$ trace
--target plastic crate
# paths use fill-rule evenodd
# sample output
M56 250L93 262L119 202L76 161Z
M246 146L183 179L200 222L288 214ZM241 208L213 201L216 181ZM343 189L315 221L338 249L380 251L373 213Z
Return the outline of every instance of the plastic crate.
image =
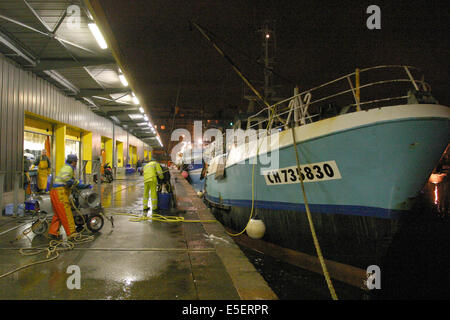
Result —
M14 204L8 204L5 206L4 213L6 216L10 216L14 215ZM20 216L23 216L24 214L24 209L25 205L22 203L20 204L18 204L17 208L18 212L16 213Z
M39 202L36 200L28 200L26 201L25 202L25 210L28 211L34 211L38 209L39 207Z
M159 193L158 196L158 208L164 210L170 210L171 207L172 195L171 193Z

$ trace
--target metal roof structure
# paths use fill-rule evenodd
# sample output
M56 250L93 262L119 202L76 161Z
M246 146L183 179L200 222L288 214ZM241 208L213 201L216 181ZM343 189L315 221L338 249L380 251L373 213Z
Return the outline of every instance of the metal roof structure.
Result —
M68 95L87 104L94 113L110 119L154 148L160 147L156 131L146 113L145 103L133 97L134 93L130 85L126 81L122 82L119 76L124 74L120 69L110 48L101 48L89 26L94 20L82 1L50 0L1 0L0 5L0 52L26 69L49 81L62 90Z

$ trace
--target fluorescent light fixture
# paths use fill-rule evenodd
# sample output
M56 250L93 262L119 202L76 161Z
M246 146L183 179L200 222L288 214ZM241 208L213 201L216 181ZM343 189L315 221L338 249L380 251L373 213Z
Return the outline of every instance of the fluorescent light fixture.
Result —
M141 107L139 107L139 111L144 114L144 109Z
M108 47L106 42L98 27L95 23L89 23L88 26L91 32L92 33L101 49L105 49Z
M120 120L115 116L111 116L111 120L112 118L116 123L120 123Z
M128 85L128 83L124 75L125 74L119 74L119 78L121 82L123 85L123 86L127 87Z
M163 147L163 145L161 141L159 136L157 136L157 139L161 147Z
M139 104L139 100L134 93L133 91L132 94L132 99L134 103L134 104L138 105Z
M148 121L148 119L147 115L144 115L144 120L147 121Z
M143 118L142 114L128 114L128 117L134 120L138 119L142 119Z

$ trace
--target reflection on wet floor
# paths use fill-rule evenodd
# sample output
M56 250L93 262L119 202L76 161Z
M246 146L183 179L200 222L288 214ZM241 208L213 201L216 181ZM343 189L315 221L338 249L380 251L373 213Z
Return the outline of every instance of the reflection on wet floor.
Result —
M192 244L191 237L182 224L146 222L129 222L130 217L115 215L114 228L107 220L102 230L95 235L94 241L77 245L72 251L65 251L55 260L26 268L6 277L0 279L0 299L190 299L240 299L231 279L224 269L214 250L205 239L199 242L199 249L193 251L189 249ZM132 176L109 184L105 183L101 185L102 202L107 216L121 213L142 214L143 181L141 177ZM35 236L32 232L18 241L10 242L31 224L22 223L21 227L1 235L1 233L15 224L6 224L0 232L0 275L19 267L45 259L45 254L21 256L17 249L22 248L48 245L48 240L44 235ZM68 277L67 268L72 265L80 266L81 274L81 289L69 290L67 284ZM198 233L207 234L200 226L196 226ZM206 280L201 275L209 275Z

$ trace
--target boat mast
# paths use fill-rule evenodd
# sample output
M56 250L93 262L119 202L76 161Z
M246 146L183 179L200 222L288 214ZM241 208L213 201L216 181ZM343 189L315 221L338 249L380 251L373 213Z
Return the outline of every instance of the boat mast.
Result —
M266 101L271 100L274 96L275 91L272 85L272 81L274 62L274 58L276 47L276 41L274 29L270 27L270 24L269 20L266 20L262 28L257 31L262 34L262 40L263 56L260 60L262 59L264 63L264 97Z
M273 85L273 71L275 62L276 40L275 32L273 27L270 26L275 23L265 19L265 21L261 28L256 31L261 37L261 46L262 50L261 55L257 61L259 65L264 66L264 80L262 90L264 96L264 100L270 103L272 103L277 100L275 97L275 91ZM244 95L244 98L248 100L249 104L247 109L247 113L251 114L255 112L254 107L254 102L258 99L253 95Z

